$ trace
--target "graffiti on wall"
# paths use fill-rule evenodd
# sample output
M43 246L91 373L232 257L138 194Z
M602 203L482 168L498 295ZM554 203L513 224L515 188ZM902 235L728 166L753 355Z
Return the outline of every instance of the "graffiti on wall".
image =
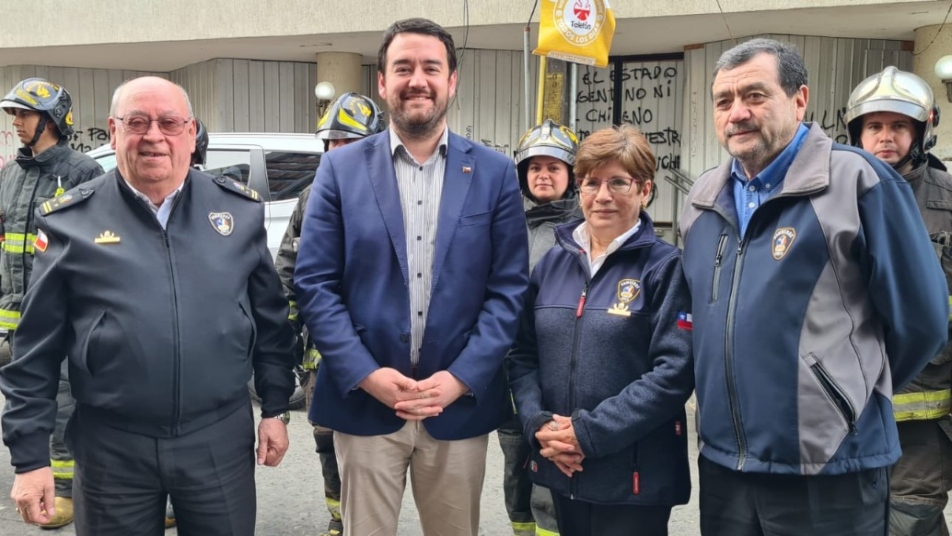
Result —
M7 162L16 158L16 152L19 146L19 140L14 131L10 130L0 130L0 168Z
M109 131L96 127L91 127L84 130L76 130L71 138L69 142L71 148L77 151L83 152L87 152L93 149L109 142Z
M96 127L91 127L84 130L76 130L69 141L69 146L76 151L87 152L93 149L109 142L109 132L104 129ZM0 167L16 158L17 151L22 145L14 129L0 130Z
M681 165L681 134L675 111L681 104L681 62L666 61L651 63L625 63L620 72L621 122L634 125L646 136L656 155L658 169L678 169ZM576 98L578 103L577 134L582 139L596 130L610 126L613 120L613 93L618 87L614 69L587 68L580 73L579 88Z

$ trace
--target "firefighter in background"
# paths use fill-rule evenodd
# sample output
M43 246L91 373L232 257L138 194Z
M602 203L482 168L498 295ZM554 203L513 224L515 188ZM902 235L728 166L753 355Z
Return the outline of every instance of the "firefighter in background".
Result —
M933 242L948 283L952 288L952 179L942 162L928 152L937 143L933 129L938 124L939 114L929 85L917 76L891 66L859 83L850 95L846 115L850 141L893 167L911 186L924 222ZM902 456L891 471L891 495L890 534L894 536L948 536L949 532L943 514L952 480L952 346L948 344L908 386L893 396L894 413L898 427Z
M520 186L523 196L529 236L529 266L531 271L544 254L556 244L555 227L582 218L573 168L578 144L577 136L569 129L551 120L547 120L528 130L521 138L514 154ZM524 436L519 416L515 416L496 431L504 457L504 499L514 536L559 536L551 493L548 489L532 483L528 471L530 444Z
M7 162L0 172L0 218L3 228L2 256L0 262L0 327L7 328L7 336L0 344L0 364L8 364L12 357L12 344L20 315L20 305L32 272L36 229L33 212L36 207L78 185L102 174L103 170L91 157L70 149L68 142L73 135L72 100L65 88L40 78L30 78L18 82L0 102L0 107L12 117L12 123L23 146L18 151L15 160ZM57 396L57 411L54 431L51 437L51 464L54 475L56 491L55 505L56 515L42 528L58 528L73 522L72 488L73 460L63 440L66 426L75 405L70 392L66 362L64 358Z
M319 121L316 136L324 141L324 147L326 152L382 131L385 127L380 110L370 98L356 93L347 93L339 97L328 109ZM297 333L301 334L303 353L303 368L308 371L305 386L307 411L309 415L320 355L304 331L304 325L299 317L293 283L293 274L296 261L304 213L310 191L310 185L300 195L279 249L275 264L290 304L290 319ZM325 490L325 501L331 517L327 531L318 536L338 536L344 534L340 511L341 484L333 441L333 431L313 423L317 452L320 458Z

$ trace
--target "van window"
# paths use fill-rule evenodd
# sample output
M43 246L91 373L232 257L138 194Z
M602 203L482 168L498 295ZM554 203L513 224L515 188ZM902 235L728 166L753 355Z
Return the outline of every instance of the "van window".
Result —
M320 154L276 151L269 151L265 154L271 201L277 201L291 199L296 199L303 190L313 181L320 159Z
M224 150L208 149L206 156L206 162L203 170L208 173L215 176L223 176L240 182L244 184L248 184L250 171L250 155L249 151L243 150Z

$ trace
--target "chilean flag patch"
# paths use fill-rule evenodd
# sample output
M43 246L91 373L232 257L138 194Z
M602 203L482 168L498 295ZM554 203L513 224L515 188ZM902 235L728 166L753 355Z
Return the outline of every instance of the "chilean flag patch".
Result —
M692 314L683 312L679 312L677 318L677 327L681 329L690 331L693 330L693 319Z
M42 230L38 230L37 235L35 239L33 244L35 249L41 252L45 252L48 246L48 239L46 234Z

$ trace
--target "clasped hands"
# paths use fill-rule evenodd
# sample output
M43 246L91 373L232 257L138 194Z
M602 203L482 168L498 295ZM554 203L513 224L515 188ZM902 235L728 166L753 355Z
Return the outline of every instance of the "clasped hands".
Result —
M567 477L571 477L574 472L583 470L582 463L585 457L579 446L571 418L554 414L552 419L539 427L535 435L541 446L540 455L553 462Z
M427 379L417 380L407 377L395 369L388 367L382 367L371 373L359 384L360 388L388 407L396 410L397 416L408 421L420 421L426 418L440 415L444 409L468 391L468 387L448 371L438 371Z

